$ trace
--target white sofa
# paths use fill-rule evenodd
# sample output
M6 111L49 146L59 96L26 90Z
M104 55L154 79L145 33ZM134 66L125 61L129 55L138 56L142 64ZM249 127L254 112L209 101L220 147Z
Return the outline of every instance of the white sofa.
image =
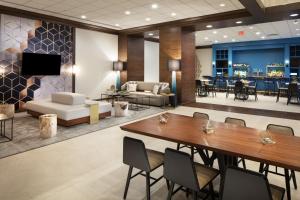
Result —
M56 93L52 94L52 99L36 100L27 102L25 106L27 112L33 116L37 117L43 114L57 114L58 122L59 125L68 126L89 122L90 111L89 106L85 103L92 100L87 100L85 96L77 93L59 92L61 93ZM107 102L103 102L99 101L99 118L103 118L111 116L111 112L112 108L111 104Z

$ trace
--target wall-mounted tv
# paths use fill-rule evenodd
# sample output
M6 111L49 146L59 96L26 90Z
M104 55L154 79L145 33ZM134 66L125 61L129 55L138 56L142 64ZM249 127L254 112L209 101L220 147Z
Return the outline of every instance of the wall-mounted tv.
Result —
M43 75L60 75L61 59L61 55L42 54L34 53L23 53L22 63L21 74L24 75L29 75L34 76L34 75L38 76Z

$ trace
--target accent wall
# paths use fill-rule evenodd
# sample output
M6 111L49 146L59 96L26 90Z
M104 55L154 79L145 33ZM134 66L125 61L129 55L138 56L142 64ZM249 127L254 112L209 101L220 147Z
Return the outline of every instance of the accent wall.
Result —
M86 95L91 98L100 98L100 94L110 88L111 85L116 85L116 78L118 72L113 71L113 61L118 61L118 36L110 34L104 33L81 29L76 28L76 49L75 47L76 55L76 67L78 68L78 72L76 74L76 78L75 91Z
M196 70L196 77L194 78L198 79L202 76L212 76L212 69L213 71L212 64L212 48L205 48L201 49L196 49L196 57L197 61Z
M0 96L0 103L6 103L15 104L17 110L22 110L26 102L30 100L49 97L51 93L59 91L72 91L72 74L70 73L73 63L73 28L69 26L47 22L48 21L35 20L1 14L0 17ZM20 76L22 52L49 54L59 54L62 56L61 69L61 76Z

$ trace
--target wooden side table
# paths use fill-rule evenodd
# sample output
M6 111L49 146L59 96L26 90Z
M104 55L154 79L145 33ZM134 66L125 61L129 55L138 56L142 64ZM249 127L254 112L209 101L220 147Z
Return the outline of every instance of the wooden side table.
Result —
M177 107L177 97L175 93L159 93L164 97L163 100L163 107L167 106L166 105L166 102L165 97L168 97L170 102L172 102L171 105L173 105L174 108Z
M98 102L90 101L89 101L85 103L87 104L85 105L89 106L90 114L90 122L88 123L92 124L95 124L99 122L99 106Z

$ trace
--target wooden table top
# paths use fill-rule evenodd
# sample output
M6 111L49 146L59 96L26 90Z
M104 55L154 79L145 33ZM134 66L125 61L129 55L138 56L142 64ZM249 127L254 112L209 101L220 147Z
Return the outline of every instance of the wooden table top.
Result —
M256 161L262 162L292 170L300 171L300 137L286 135L275 133L270 133L276 144L261 144L261 136L262 130L234 125L220 122L210 121L216 131L211 134L207 134L203 131L208 121L201 119L195 119L191 117L182 115L167 113L168 117L168 124L161 124L159 121L159 116L157 116L125 125L120 127L122 130L144 135L169 141L176 142L202 148L229 155L237 156Z

